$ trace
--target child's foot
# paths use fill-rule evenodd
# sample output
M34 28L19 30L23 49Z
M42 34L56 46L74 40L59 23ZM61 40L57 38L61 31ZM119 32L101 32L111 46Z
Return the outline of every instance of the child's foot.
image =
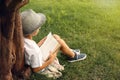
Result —
M80 54L80 49L70 49L75 53Z
M78 51L73 51L75 54L74 58L69 58L68 62L74 62L86 59L87 55L83 53L81 53Z

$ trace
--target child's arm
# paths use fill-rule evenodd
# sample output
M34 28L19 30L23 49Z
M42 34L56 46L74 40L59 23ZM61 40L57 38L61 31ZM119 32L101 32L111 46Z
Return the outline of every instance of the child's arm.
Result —
M43 44L47 37L44 37L43 39L38 42L38 46L41 46Z
M58 52L57 50L56 52L52 53L54 52L50 52L50 55L48 59L42 66L35 68L31 69L34 71L32 72L37 72L45 68L53 62Z

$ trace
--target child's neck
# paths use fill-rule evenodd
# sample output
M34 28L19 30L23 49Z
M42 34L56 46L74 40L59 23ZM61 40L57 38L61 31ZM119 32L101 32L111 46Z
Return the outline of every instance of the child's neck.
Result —
M25 38L27 38L32 40L32 36L30 35Z

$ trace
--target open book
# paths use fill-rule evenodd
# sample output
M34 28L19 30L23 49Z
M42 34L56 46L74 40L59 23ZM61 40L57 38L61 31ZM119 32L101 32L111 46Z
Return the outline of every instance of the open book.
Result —
M60 46L60 45L57 40L53 37L52 33L50 32L47 36L46 40L45 41L40 47L41 51L42 51L43 59L44 60L48 59L49 55L50 55L50 51L55 52Z

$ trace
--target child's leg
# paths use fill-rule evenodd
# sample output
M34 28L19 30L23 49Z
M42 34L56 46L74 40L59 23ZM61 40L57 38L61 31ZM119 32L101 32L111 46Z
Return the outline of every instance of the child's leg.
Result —
M73 52L65 42L65 41L58 36L59 35L54 34L54 36L61 45L61 46L60 50L66 55L72 58L75 56L74 52Z

